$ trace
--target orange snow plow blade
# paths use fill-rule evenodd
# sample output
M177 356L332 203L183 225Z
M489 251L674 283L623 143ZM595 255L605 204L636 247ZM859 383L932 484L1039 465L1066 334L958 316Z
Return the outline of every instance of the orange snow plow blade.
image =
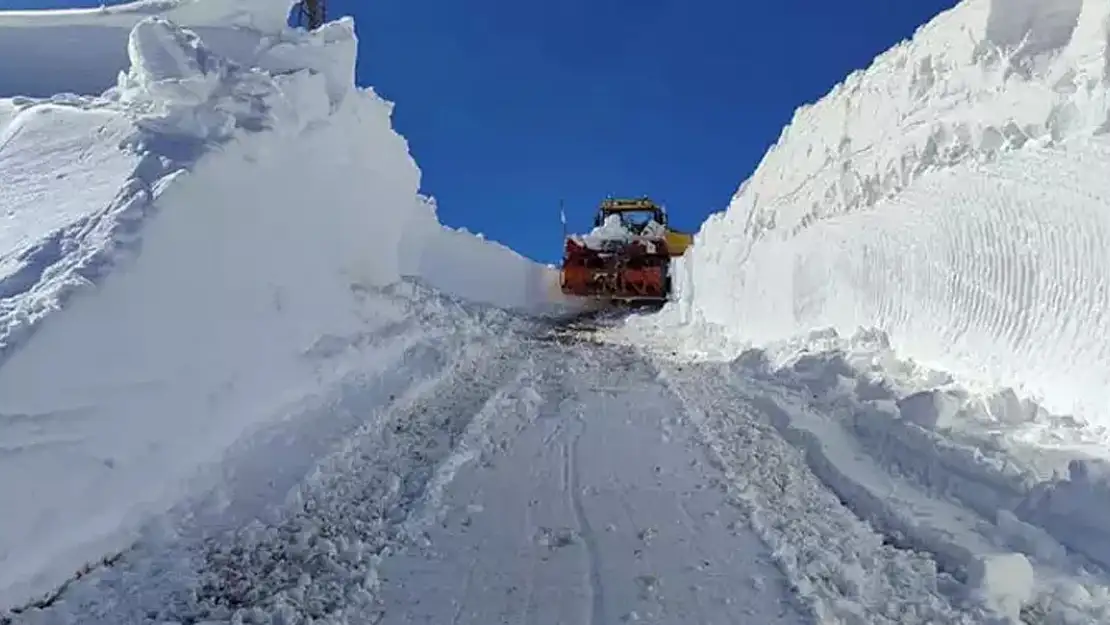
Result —
M624 250L608 254L590 249L568 238L567 243L567 255L563 264L561 282L563 293L573 296L619 300L665 301L668 295L666 273L667 257L640 253L630 253Z
M568 236L565 241L561 275L561 288L565 295L617 303L663 304L670 295L670 253L668 243L670 231L666 230L666 216L662 209L647 198L632 200L606 200L601 205L595 221L595 231L586 237ZM635 214L646 215L640 223L626 217Z

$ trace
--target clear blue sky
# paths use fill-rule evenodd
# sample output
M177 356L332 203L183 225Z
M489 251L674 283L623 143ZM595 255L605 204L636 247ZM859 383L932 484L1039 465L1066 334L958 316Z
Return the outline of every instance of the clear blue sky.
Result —
M750 3L737 0L466 0L330 0L330 13L354 15L360 38L359 79L396 103L395 119L424 174L424 188L438 199L443 222L480 231L533 258L554 262L562 251L557 201L564 197L573 230L587 229L596 204L603 196L648 194L667 205L674 226L693 231L709 213L723 209L800 104L817 99L854 69L861 68L935 14L954 5L954 0L848 0L836 2L777 0Z
M606 195L649 195L666 204L675 227L693 231L709 213L723 209L741 181L748 176L799 105L819 98L851 71L859 68L956 0L848 0L835 3L795 0L748 3L735 0L466 0L328 0L330 16L353 15L360 39L358 80L396 103L394 126L404 135L423 174L424 191L437 197L443 222L481 232L533 258L554 263L562 250L557 203L564 198L572 231L586 230L597 202ZM16 0L22 6L70 6L99 4L80 0Z

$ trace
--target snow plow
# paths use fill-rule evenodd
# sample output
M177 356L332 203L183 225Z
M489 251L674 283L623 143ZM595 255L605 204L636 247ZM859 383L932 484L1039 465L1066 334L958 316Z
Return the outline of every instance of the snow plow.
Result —
M661 306L671 295L671 258L682 255L690 244L691 236L668 228L666 211L647 197L632 199L606 199L600 205L595 218L593 231L585 235L566 235L560 280L563 293L570 296L591 299L600 303L618 305Z

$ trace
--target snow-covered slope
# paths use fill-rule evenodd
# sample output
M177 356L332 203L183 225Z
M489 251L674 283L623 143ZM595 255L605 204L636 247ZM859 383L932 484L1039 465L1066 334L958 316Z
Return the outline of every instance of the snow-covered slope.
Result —
M391 104L352 84L356 45L352 21L340 20L311 33L283 28L290 2L148 2L100 11L0 14L0 55L19 42L26 65L2 64L0 110L0 207L8 217L0 236L0 476L0 608L52 587L85 563L123 545L144 519L177 501L192 478L242 436L275 420L340 379L356 363L393 362L359 347L399 332L412 307L380 294L404 276L415 276L462 298L543 313L553 305L551 270L473 236L441 227L418 189L420 173L390 122ZM439 272L449 267L458 277L479 252L476 269L486 282L459 282ZM163 12L174 20L205 26L193 32L154 14ZM59 91L85 94L32 99ZM73 70L55 73L48 62Z
M954 373L967 384L1008 385L1040 399L1048 409L1110 423L1110 283L1107 278L1110 225L1110 150L1104 134L1110 126L1110 4L1100 0L965 0L847 79L817 104L802 107L750 179L744 182L726 212L708 219L686 259L679 316L746 342L763 343L830 326L850 335L860 326L886 329L899 354Z

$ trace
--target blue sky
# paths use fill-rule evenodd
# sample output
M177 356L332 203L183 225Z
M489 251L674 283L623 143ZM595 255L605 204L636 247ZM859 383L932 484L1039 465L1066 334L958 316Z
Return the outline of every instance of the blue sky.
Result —
M796 107L819 98L851 71L862 67L955 0L858 0L833 3L797 0L750 3L727 0L566 0L555 2L508 0L328 0L331 16L354 15L360 40L358 80L395 103L394 126L404 135L423 174L424 191L437 197L443 222L481 232L533 258L554 263L562 250L558 203L565 199L572 231L586 230L598 200L607 195L649 195L666 204L675 227L693 232L709 213L722 209L787 123ZM16 0L21 6L70 6L98 4L76 0Z
M800 104L818 99L853 69L865 67L877 54L906 37L935 14L954 5L952 0L816 2L812 0L776 0L752 3L733 0L564 0L553 2L509 0L378 0L329 0L332 14L354 14L360 38L359 77L397 105L394 119L423 171L425 189L437 197L443 222L480 231L533 258L553 263L562 251L557 202L565 198L572 230L587 229L597 202L606 195L650 195L667 205L674 226L693 231L709 213L723 209Z

